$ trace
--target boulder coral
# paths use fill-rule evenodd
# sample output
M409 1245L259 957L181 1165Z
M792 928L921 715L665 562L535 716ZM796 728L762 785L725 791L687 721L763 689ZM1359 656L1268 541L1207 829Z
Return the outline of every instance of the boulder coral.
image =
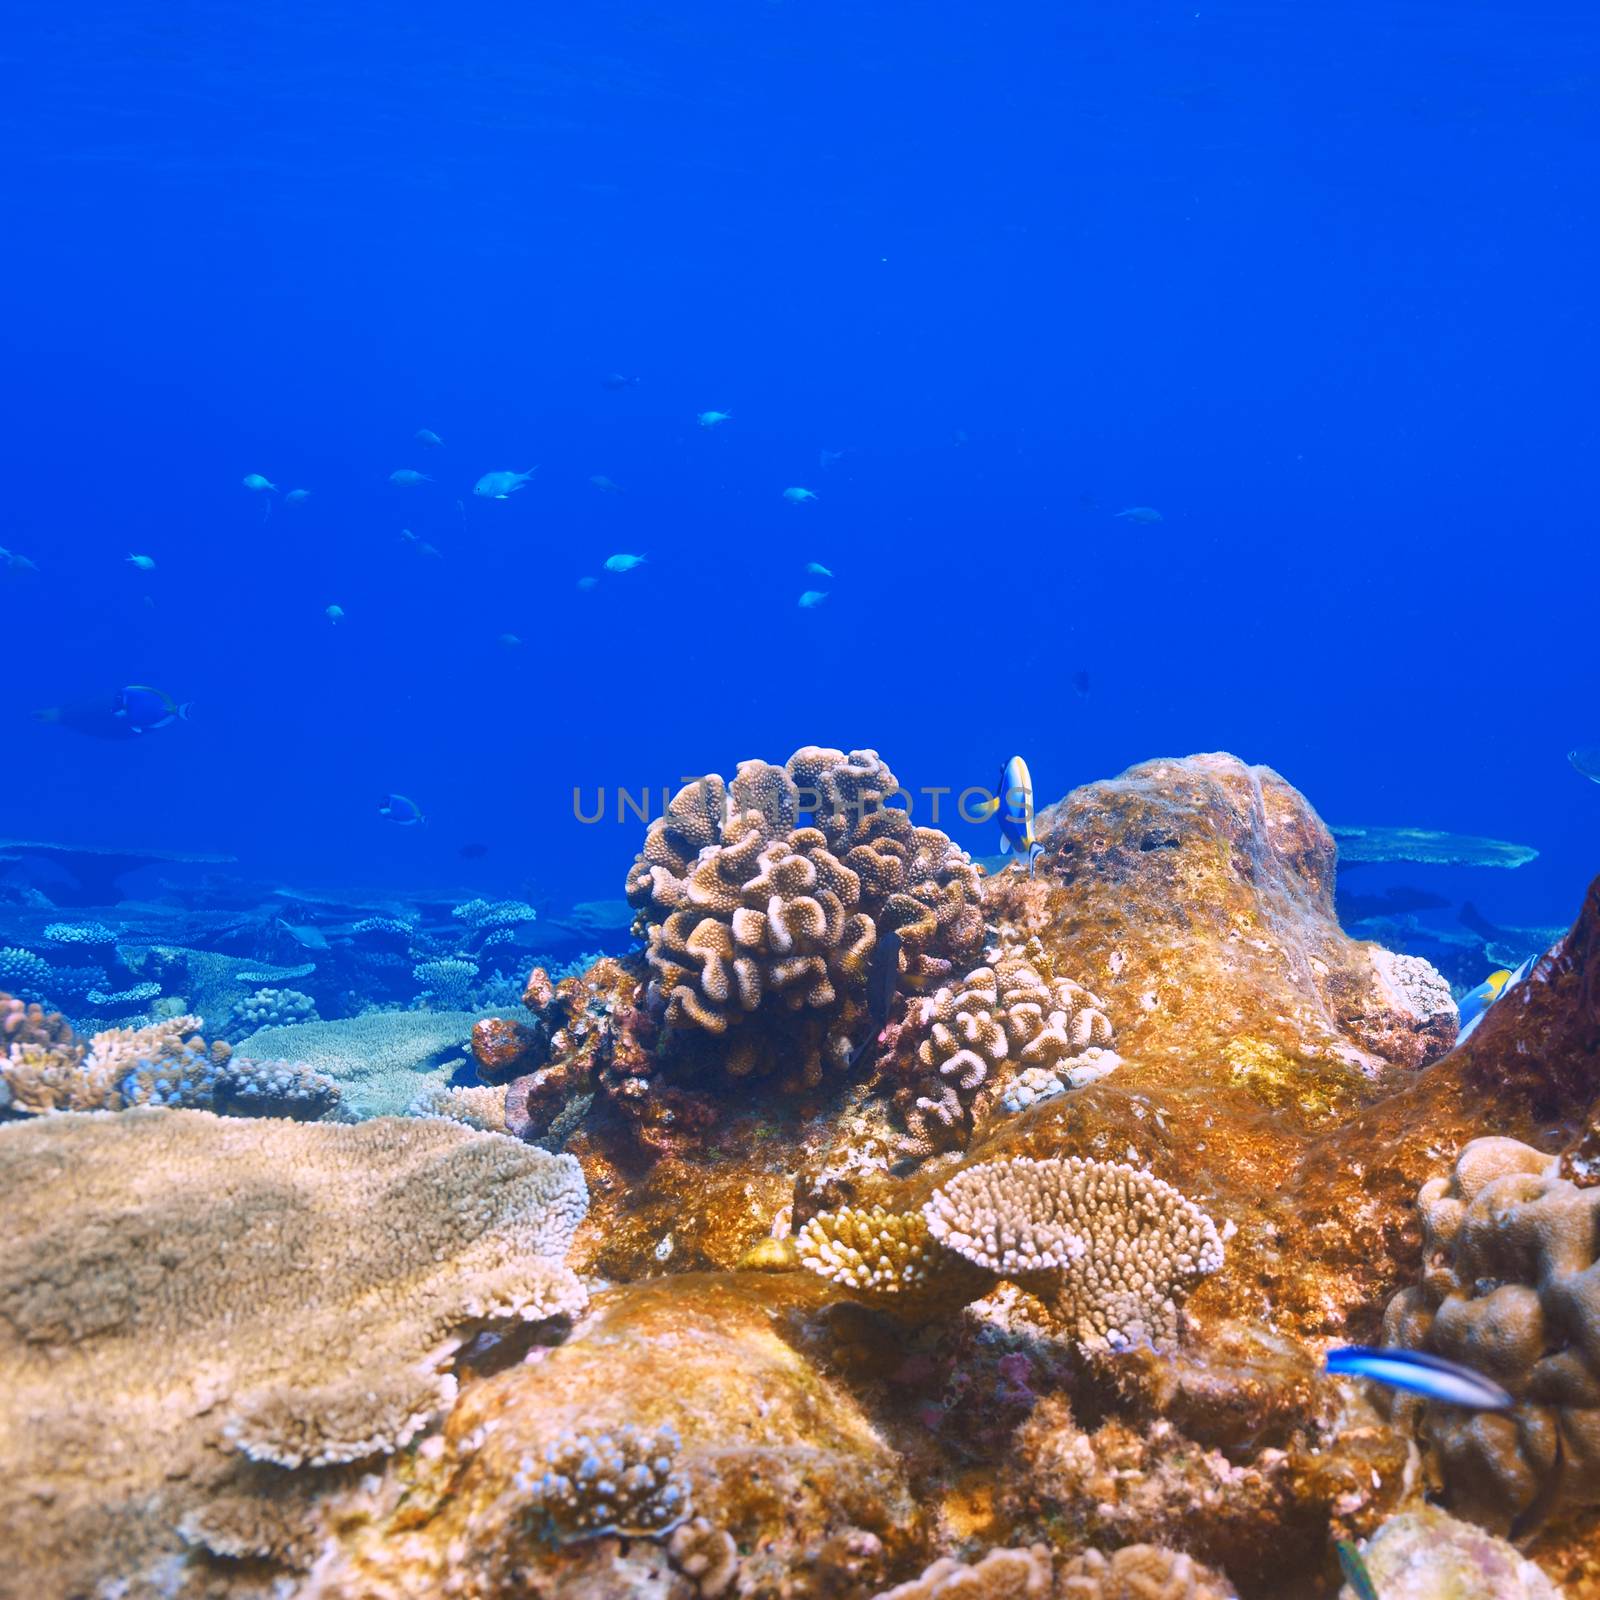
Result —
M871 955L881 933L894 930L901 942L901 983L912 989L927 984L979 950L984 932L976 868L940 830L915 826L904 812L888 805L900 786L876 752L804 748L781 767L758 760L744 761L730 784L715 773L684 786L651 826L626 883L628 900L638 911L637 929L648 939L649 1004L662 1008L668 1030L718 1039L715 1056L724 1073L737 1079L776 1072L791 1086L810 1088L849 1065L866 1024L865 989Z
M8 1223L0 1245L0 1493L10 1572L33 1574L49 1593L90 1593L98 1576L114 1575L130 1594L204 1592L204 1554L272 1553L291 1562L309 1546L320 1487L343 1481L334 1469L402 1447L456 1392L448 1361L475 1332L573 1316L586 1297L562 1258L587 1205L577 1162L439 1121L378 1120L356 1127L220 1119L204 1112L135 1110L118 1117L53 1116L0 1128L0 1183L8 1197ZM190 1591L180 1523L199 1547Z
M1580 1188L1561 1176L1555 1158L1517 1140L1491 1137L1474 1140L1462 1150L1450 1175L1429 1180L1417 1196L1424 1231L1421 1281L1395 1295L1384 1317L1385 1342L1437 1354L1484 1372L1513 1394L1519 1405L1505 1413L1478 1412L1397 1396L1392 1403L1396 1418L1417 1428L1455 1509L1501 1532L1517 1518L1547 1520L1569 1510L1600 1505L1600 1188Z

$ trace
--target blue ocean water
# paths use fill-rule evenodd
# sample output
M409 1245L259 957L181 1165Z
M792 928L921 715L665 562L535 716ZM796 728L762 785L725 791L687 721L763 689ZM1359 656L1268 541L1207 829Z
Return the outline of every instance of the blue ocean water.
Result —
M1403 869L1397 875L1512 924L1565 923L1595 868L1600 792L1566 763L1569 747L1600 742L1594 465L1600 17L1580 4L885 4L759 0L611 4L19 4L0 33L0 126L6 151L0 544L38 566L0 572L7 752L0 834L233 855L263 881L583 899L616 895L643 828L615 798L809 743L879 748L908 788L988 782L1013 751L1028 755L1041 803L1146 757L1221 748L1280 769L1333 822L1418 825L1527 842L1542 855L1516 872ZM126 741L91 739L31 715L133 682L196 702L193 719ZM502 503L470 493L482 473L539 466L532 485ZM428 823L402 830L376 814L386 792L414 797ZM993 829L955 824L961 843L989 852ZM601 570L616 552L647 557L625 575Z

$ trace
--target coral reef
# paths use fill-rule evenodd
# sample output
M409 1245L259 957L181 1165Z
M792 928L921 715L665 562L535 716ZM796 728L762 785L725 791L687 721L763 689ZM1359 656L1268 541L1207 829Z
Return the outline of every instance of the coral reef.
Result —
M626 885L648 943L649 1003L663 1007L668 1030L709 1035L721 1044L714 1057L723 1072L736 1079L775 1072L790 1086L810 1088L849 1065L866 1016L864 994L870 958L881 931L894 930L902 942L902 982L914 988L975 953L984 935L976 869L942 832L914 826L905 813L886 806L900 786L875 752L804 748L781 767L760 761L744 761L730 784L715 773L684 786L650 828Z
M1026 1549L995 1549L973 1564L943 1557L927 1568L920 1577L881 1592L876 1600L1050 1600L1054 1592L1052 1560L1047 1546L1039 1545Z
M1581 1189L1560 1176L1555 1158L1513 1139L1482 1138L1465 1145L1450 1175L1426 1182L1417 1198L1424 1232L1421 1284L1402 1290L1390 1303L1384 1319L1385 1341L1456 1360L1495 1379L1520 1402L1511 1413L1483 1413L1396 1396L1392 1406L1398 1419L1416 1425L1455 1508L1499 1532L1532 1507L1543 1520L1574 1507L1600 1506L1600 1188Z
M1531 847L1478 836L1462 835L1412 827L1343 826L1332 827L1331 834L1337 840L1341 859L1347 862L1368 863L1404 861L1438 865L1460 865L1514 868L1537 859L1538 851Z
M428 1087L444 1086L467 1065L462 1057L476 1017L472 1012L375 1012L357 1017L265 1028L238 1041L238 1052L251 1058L285 1060L326 1075L340 1087L346 1111L358 1119L403 1113Z
M663 1537L687 1519L690 1510L689 1487L675 1469L680 1440L670 1425L643 1431L627 1423L613 1433L565 1432L547 1444L541 1457L523 1456L513 1484L526 1495L536 1536L556 1544L611 1534L627 1537Z
M1124 1547L1107 1556L1093 1549L1067 1563L1058 1573L1056 1592L1060 1600L1235 1600L1231 1586L1220 1576L1186 1555L1157 1545L1139 1544Z
M294 1526L325 1480L281 1469L355 1461L401 1447L455 1392L446 1362L475 1331L576 1314L585 1294L561 1260L587 1205L577 1162L437 1121L377 1121L356 1127L220 1119L204 1112L136 1110L119 1117L58 1116L0 1128L0 1166L9 1217L0 1253L0 1445L0 1501L8 1527L8 1570L38 1575L47 1593L89 1593L96 1572L146 1594L183 1552L174 1529L186 1516L211 1550L261 1549L261 1526L280 1521L273 1548L300 1548Z
M218 1035L234 1044L265 1028L290 1026L300 1023L319 1020L315 1002L310 996L298 990L263 986L235 1004Z
M443 1117L482 1131L506 1133L506 1086L488 1085L447 1086L431 1085L420 1093L408 1108L407 1115Z

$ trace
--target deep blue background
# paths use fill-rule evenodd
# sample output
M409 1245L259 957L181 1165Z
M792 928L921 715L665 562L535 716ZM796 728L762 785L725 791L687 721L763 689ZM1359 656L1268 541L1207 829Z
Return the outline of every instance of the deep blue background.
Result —
M810 742L878 746L908 785L986 781L1013 749L1029 756L1041 801L1145 757L1221 747L1280 768L1333 821L1423 824L1530 841L1544 858L1471 889L1497 915L1562 921L1600 861L1600 790L1568 768L1567 748L1600 741L1595 371L1600 370L1600 13L1583 4L970 4L637 0L615 3L21 4L0 31L5 246L0 252L0 542L38 562L38 577L0 576L0 833L227 851L298 882L449 883L615 895L639 826L577 827L571 788L660 783ZM198 701L196 720L126 746L32 723L32 708L137 680ZM465 494L481 472L542 464L535 486L502 505ZM647 565L584 595L574 581L617 550L647 553ZM374 815L387 789L415 796L430 824L398 831ZM300 512L246 494L246 471L313 492ZM808 558L837 570L822 609L797 609ZM412 492L386 482L403 465L440 479ZM406 525L444 552L432 563L397 538ZM1114 518L1135 503L1164 511L1150 528ZM736 420L706 432L694 413L715 406Z

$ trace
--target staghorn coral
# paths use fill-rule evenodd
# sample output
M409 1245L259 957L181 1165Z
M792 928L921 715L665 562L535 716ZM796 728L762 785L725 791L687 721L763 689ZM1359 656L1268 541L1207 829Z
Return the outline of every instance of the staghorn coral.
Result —
M932 1196L923 1211L932 1235L964 1258L1042 1293L1053 1315L1077 1342L1089 1349L1176 1341L1179 1333L1179 1299L1188 1283L1221 1267L1223 1246L1212 1219L1170 1185L1133 1165L1070 1157L1037 1161L1026 1158L976 1165L959 1173Z
M422 1003L433 1009L449 1010L464 1008L471 988L480 971L477 962L458 958L439 958L415 963L412 969L412 978L423 986L417 998Z
M651 827L627 880L627 898L637 911L636 930L648 939L649 1003L664 1008L668 1030L726 1041L714 1054L727 1075L740 1078L777 1071L790 1085L813 1087L852 1059L852 1034L865 1019L864 989L871 954L881 930L896 930L902 942L902 983L920 988L978 949L983 933L976 868L943 832L914 826L905 813L885 805L899 790L895 778L874 752L804 748L781 767L757 760L743 762L731 784L714 774L683 787Z
M1053 1592L1050 1548L1041 1544L1026 1548L991 1550L973 1565L951 1558L941 1558L926 1569L920 1577L880 1592L874 1600L1050 1600Z
M53 970L49 962L34 953L19 947L0 947L0 987L25 999L39 1000L47 995L51 985Z
M553 1543L565 1543L612 1534L627 1537L663 1537L687 1519L691 1508L688 1483L674 1470L681 1441L671 1425L644 1431L628 1423L613 1432L566 1431L550 1443L541 1457L523 1456L513 1485L526 1494L536 1536Z
M1139 1544L1122 1547L1108 1556L1093 1549L1069 1560L1056 1574L1056 1600L1235 1600L1234 1592L1225 1579L1186 1554L1157 1545Z
M1430 1179L1417 1196L1423 1227L1422 1281L1397 1293L1384 1314L1384 1342L1429 1351L1485 1372L1521 1402L1509 1413L1479 1413L1396 1395L1390 1402L1395 1419L1418 1429L1456 1510L1502 1532L1518 1514L1537 1506L1540 1521L1566 1509L1600 1505L1600 1189L1579 1187L1560 1176L1556 1159L1511 1138L1481 1138L1464 1146L1449 1177Z
M978 967L957 985L943 987L907 1007L906 1033L916 1038L911 1062L899 1074L907 1079L893 1096L908 1129L904 1152L922 1157L952 1145L965 1147L996 1101L1022 1072L1030 1075L1026 1103L1064 1089L1078 1073L1082 1082L1106 1073L1100 1055L1114 1037L1101 1001L1078 983L1041 977L1043 951L1035 939L1026 948L1003 951L991 966Z
M95 1574L127 1581L131 1594L152 1592L146 1573L182 1552L176 1528L191 1512L237 1531L248 1524L236 1497L245 1496L268 1520L306 1505L324 1479L284 1471L304 1463L339 1464L395 1449L413 1436L455 1389L445 1364L475 1331L576 1314L585 1294L562 1259L587 1203L577 1162L438 1121L385 1119L358 1126L222 1119L203 1112L136 1110L119 1117L51 1117L0 1128L0 1183L9 1199L0 1249L0 1449L0 1513L8 1527L8 1570L38 1577L41 1593L98 1593Z

